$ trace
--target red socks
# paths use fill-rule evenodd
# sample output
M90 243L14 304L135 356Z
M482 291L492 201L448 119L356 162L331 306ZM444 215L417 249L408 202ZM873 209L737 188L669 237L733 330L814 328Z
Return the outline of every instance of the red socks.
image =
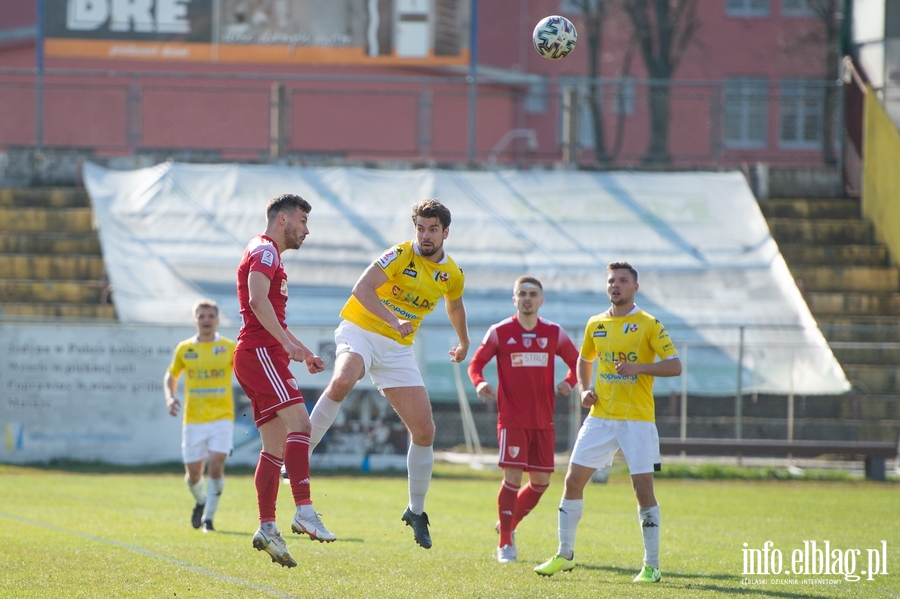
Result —
M518 525L532 510L538 503L543 493L548 489L549 485L535 485L529 481L518 493L514 513L511 524L512 530L515 530Z
M310 437L308 433L296 432L287 435L284 457L284 462L290 481L294 501L297 506L311 504L310 485L309 447Z
M520 487L514 487L504 479L501 484L500 490L498 495L499 529L500 535L499 546L509 545L513 544L511 535L514 529L513 522L514 514L516 510L517 496Z
M265 452L261 452L259 461L255 472L254 481L257 493L258 505L260 522L275 521L275 512L278 490L280 482L282 461L274 456Z

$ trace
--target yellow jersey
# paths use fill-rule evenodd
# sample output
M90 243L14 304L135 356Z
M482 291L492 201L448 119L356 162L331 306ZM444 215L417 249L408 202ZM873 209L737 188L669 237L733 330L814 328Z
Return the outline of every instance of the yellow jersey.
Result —
M369 311L352 295L341 310L340 317L364 329L390 338L404 345L412 345L414 336L424 316L432 312L441 297L454 301L462 296L464 288L464 273L446 252L441 262L433 262L420 255L418 248L411 240L395 246L387 251L375 262L389 279L375 291L382 303L400 319L412 322L414 332L404 338L386 322Z
M176 347L168 372L175 380L185 371L185 395L183 417L183 424L195 424L212 422L225 419L234 420L234 407L232 387L233 360L236 342L221 336L217 333L215 339L209 342L200 342L198 336L180 342Z
M598 360L594 386L597 400L590 410L590 416L619 420L634 420L655 422L655 404L652 391L654 377L650 375L622 376L615 371L615 362L652 363L657 358L664 360L678 355L664 326L651 315L635 307L628 315L621 317L612 316L608 311L590 318L586 326L580 356L587 361Z

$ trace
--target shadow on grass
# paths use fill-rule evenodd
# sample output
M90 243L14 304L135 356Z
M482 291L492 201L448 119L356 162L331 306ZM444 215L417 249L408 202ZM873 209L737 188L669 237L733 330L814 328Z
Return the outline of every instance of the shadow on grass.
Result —
M153 464L131 465L122 465L103 462L92 462L65 460L53 460L46 462L40 462L21 464L0 464L0 472L5 474L26 473L30 470L49 472L61 472L77 474L163 474L184 475L184 465L180 462L169 462ZM437 463L433 475L433 479L470 480L500 480L503 474L498 471L484 470L473 470L469 466ZM394 478L407 478L406 470L391 469L361 472L359 468L311 468L312 477ZM255 466L241 465L231 465L226 462L226 475L254 475Z
M725 596L754 596L777 597L788 599L825 599L831 595L813 594L811 585L791 585L773 584L767 579L764 584L760 584L763 579L756 579L756 584L742 584L744 577L727 574L696 574L664 570L660 586L675 587L694 590L700 593L711 593L714 597ZM637 572L637 568L627 568L616 566L609 566L585 564L578 564L578 568L591 571L606 572L625 578L630 582ZM719 583L706 583L707 580L719 581ZM796 593L787 589L797 588Z

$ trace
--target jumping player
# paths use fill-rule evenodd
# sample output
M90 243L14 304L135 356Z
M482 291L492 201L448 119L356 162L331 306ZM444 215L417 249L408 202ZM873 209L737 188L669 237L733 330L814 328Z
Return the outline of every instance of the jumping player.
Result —
M307 222L311 207L308 202L296 195L284 194L270 200L266 209L267 223L265 233L252 239L246 249L237 271L237 289L242 323L238 338L234 363L236 376L251 402L256 425L262 439L262 449L254 479L258 501L260 526L253 538L253 547L267 552L275 562L288 567L296 566L276 525L275 512L282 464L286 467L296 508L291 527L294 532L322 542L332 542L337 537L328 531L313 508L310 491L309 460L309 418L297 380L288 368L290 360L305 362L310 374L324 370L324 362L297 339L285 324L285 310L288 297L287 277L281 261L282 251L299 248L309 233Z
M463 302L464 276L462 271L444 250L443 245L449 233L450 211L437 200L429 199L413 205L412 218L415 229L415 241L404 242L388 250L362 273L340 314L343 320L335 331L336 361L332 378L310 415L312 429L310 444L314 448L334 421L339 411L340 403L367 372L378 390L384 395L412 434L407 457L409 503L401 518L413 531L416 543L426 549L432 546L428 519L424 506L434 464L433 445L435 429L430 402L412 348L414 336L423 319L443 296L447 313L458 339L458 346L449 351L451 362L462 362L469 348L466 314Z

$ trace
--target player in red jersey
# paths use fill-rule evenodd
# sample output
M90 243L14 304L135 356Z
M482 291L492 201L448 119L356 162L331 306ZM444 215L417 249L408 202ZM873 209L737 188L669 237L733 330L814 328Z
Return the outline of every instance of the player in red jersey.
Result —
M275 523L275 508L283 464L289 474L292 493L297 510L292 521L292 531L322 542L333 542L336 537L325 528L311 503L309 468L309 418L297 380L289 369L290 360L305 362L310 374L324 371L324 362L297 339L285 325L285 309L288 297L287 277L281 261L281 253L288 249L298 249L309 233L307 222L311 207L308 202L296 195L284 194L271 199L266 208L267 222L265 233L252 239L246 249L237 271L237 289L242 322L234 358L234 370L238 380L251 402L255 419L262 441L262 450L254 478L259 506L260 527L253 537L253 548L266 551L276 563L289 567L296 566Z
M498 417L499 464L505 472L498 496L499 528L500 536L497 557L500 563L516 562L517 554L514 536L517 525L537 504L549 485L554 466L555 432L553 419L556 394L569 395L576 380L578 351L562 326L537 316L544 301L540 280L524 275L515 281L513 300L517 310L515 315L491 326L470 362L468 373L481 401L497 401ZM497 359L498 387L496 392L483 376L483 368L495 355ZM566 378L555 386L554 367L557 354L570 366ZM529 471L529 483L522 488L523 471Z

